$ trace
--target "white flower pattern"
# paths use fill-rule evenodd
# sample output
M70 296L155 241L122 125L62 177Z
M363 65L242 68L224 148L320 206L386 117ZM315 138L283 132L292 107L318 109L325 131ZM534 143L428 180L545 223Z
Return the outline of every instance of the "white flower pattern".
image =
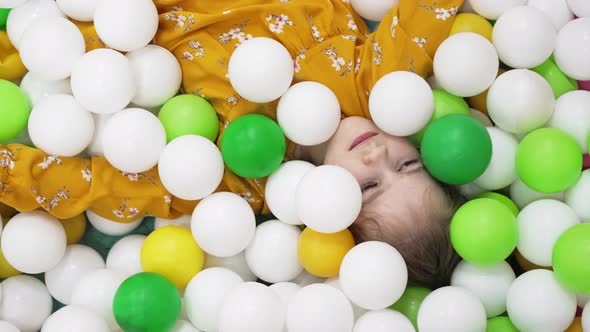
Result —
M92 172L88 169L83 169L82 171L81 169L82 176L84 179L85 180L90 183L92 180Z
M37 165L38 166L45 170L47 169L54 163L60 166L62 165L62 161L58 156L52 155L48 155L50 156L45 157L42 162Z
M353 18L353 16L349 14L350 15L346 15L346 17L348 20L347 24L347 28L353 31L357 31L358 29L358 27L356 23Z
M415 43L419 46L419 47L424 48L425 45L427 41L427 38L423 38L415 37L411 40Z
M394 16L392 20L392 23L390 27L391 34L392 38L395 38L396 36L396 28L399 23L399 20L397 16Z
M283 30L285 26L292 26L294 25L287 15L283 14L277 15L272 14L265 18L265 20L270 23L269 24L269 28L271 32L278 34L283 33L284 30Z

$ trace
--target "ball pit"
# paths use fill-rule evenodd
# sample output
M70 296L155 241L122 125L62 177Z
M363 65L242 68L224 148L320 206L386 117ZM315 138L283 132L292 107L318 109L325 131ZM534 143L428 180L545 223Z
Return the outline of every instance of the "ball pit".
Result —
M345 6L335 1L328 13L351 13L326 24L321 20L324 4L310 6L321 10L307 23L289 10L298 4L274 4L285 12L239 22L209 36L199 31L231 17L250 16L250 11L211 3L202 15L199 4L178 3L173 7L149 0L79 0L3 0L0 11L0 47L0 77L14 81L0 81L0 143L11 145L0 146L0 200L23 211L0 205L0 279L0 331L164 331L179 332L296 331L373 332L386 331L579 331L590 326L588 251L588 180L581 163L590 143L587 93L589 5L583 0L468 0L460 9L454 0L430 2L355 0ZM347 228L371 216L358 180L367 174L321 163L321 150L340 148L336 134L342 114L371 117L377 126L390 135L407 137L416 142L426 169L436 180L459 189L468 199L450 219L451 245L464 260L452 269L451 286L431 290L412 284L416 261L402 257L409 248L397 247L403 239L409 247L422 245L420 237L390 239L387 235L398 222L414 219L381 216L375 242L354 243L363 227ZM309 49L288 35L309 24L309 31L300 37L319 46ZM50 200L54 184L64 188L43 213L35 201ZM356 14L376 21L366 23L376 33L365 38L366 27ZM400 173L400 181L414 181L414 173ZM69 171L83 186L69 185ZM117 208L129 210L129 218L119 218ZM426 83L422 77L431 69L435 72ZM425 22L407 21L414 14ZM120 181L127 183L120 188L108 185ZM428 30L440 23L439 34ZM316 165L297 157L314 159Z

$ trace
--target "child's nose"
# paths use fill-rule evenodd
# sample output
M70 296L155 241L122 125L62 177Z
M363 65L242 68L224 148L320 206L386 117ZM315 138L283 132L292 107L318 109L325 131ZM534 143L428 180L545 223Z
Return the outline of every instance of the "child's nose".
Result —
M387 152L387 147L384 145L378 145L374 144L374 145L367 149L362 159L364 164L367 165L371 165L384 160L386 158Z

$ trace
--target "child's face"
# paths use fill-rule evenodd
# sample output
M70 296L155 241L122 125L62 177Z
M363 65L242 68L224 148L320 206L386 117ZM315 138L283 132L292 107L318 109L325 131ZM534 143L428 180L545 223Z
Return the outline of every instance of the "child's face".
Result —
M425 211L445 213L448 208L448 200L444 192L437 183L428 173L421 162L420 155L416 148L406 139L389 135L380 130L369 120L358 117L350 117L341 121L340 125L336 133L325 146L325 156L322 164L338 165L350 171L358 181L363 192L363 205L359 221L369 218L375 218L385 220L389 223L411 223L416 222L414 216Z

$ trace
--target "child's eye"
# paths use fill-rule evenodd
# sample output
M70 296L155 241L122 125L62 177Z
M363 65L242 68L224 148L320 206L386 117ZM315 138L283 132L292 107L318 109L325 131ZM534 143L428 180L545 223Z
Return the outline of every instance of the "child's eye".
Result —
M416 165L420 162L416 159L412 160L409 160L403 163L398 170L399 172L406 170L412 166Z
M363 193L368 191L378 186L378 183L376 182L371 182L364 184L361 188L361 189Z

